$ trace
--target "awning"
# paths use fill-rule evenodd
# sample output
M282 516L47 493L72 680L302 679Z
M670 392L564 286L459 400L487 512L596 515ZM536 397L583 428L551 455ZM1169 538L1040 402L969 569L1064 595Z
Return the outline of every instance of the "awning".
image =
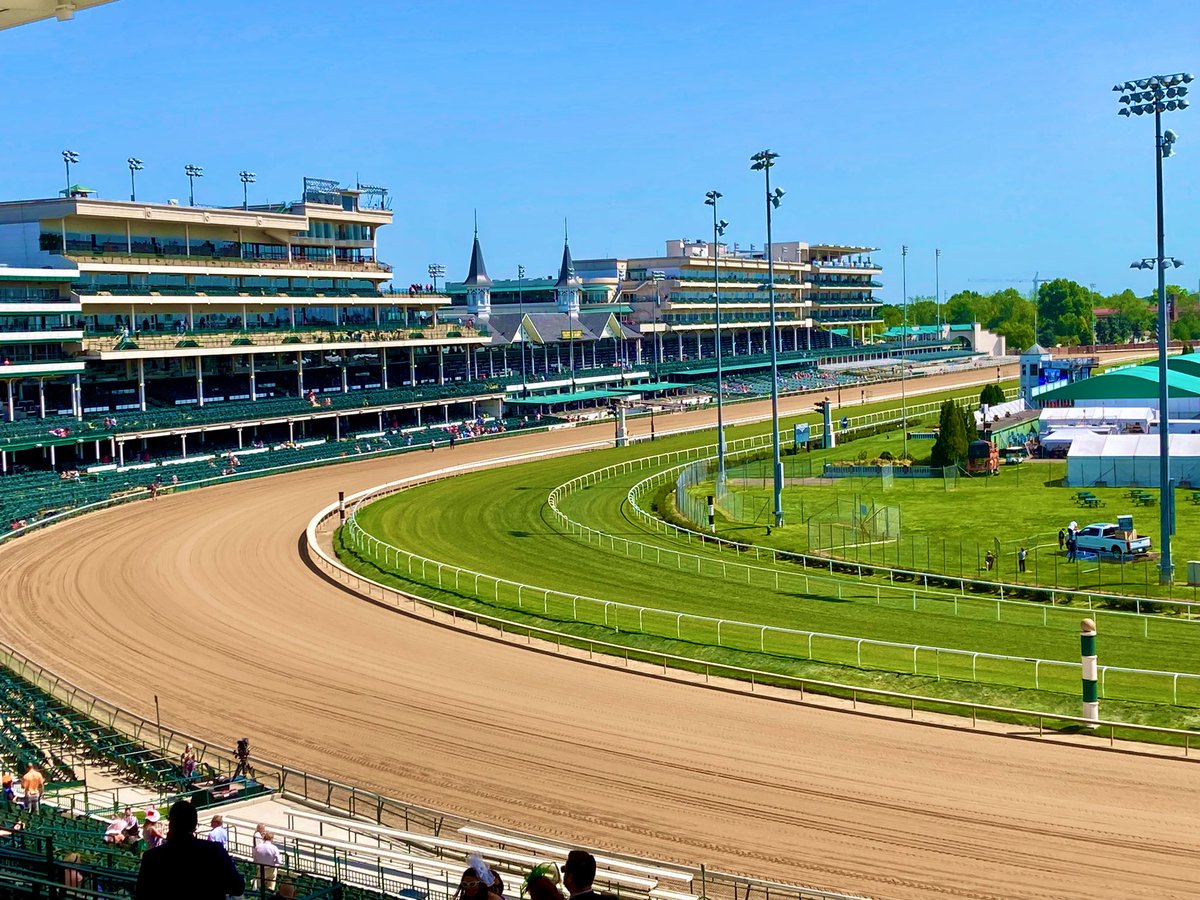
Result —
M505 397L503 403L532 406L541 405L563 404L593 400L608 399L621 395L616 392L608 390L581 390L583 391L565 392L519 398Z
M654 392L669 390L675 390L690 389L696 386L692 384L672 382L650 382L641 384L633 384L612 389L612 392L620 394L628 394Z

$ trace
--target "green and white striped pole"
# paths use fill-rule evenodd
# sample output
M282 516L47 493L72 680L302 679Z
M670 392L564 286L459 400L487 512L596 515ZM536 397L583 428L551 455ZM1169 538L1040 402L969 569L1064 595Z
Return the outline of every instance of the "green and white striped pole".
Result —
M1099 721L1098 674L1096 647L1097 628L1093 619L1082 619L1081 626L1082 715L1084 719L1094 723Z

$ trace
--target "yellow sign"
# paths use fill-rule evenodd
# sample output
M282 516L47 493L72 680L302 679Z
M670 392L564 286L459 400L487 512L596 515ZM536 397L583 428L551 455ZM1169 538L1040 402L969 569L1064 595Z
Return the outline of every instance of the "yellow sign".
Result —
M561 340L575 340L583 338L583 332L580 328L575 330L565 330L561 331Z

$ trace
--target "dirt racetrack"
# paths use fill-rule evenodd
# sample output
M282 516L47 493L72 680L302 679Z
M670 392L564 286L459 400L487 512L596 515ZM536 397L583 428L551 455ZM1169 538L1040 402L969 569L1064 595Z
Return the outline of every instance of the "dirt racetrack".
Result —
M1200 769L1193 763L1051 745L775 703L624 674L472 638L363 603L320 579L298 561L298 540L311 515L337 495L454 462L608 437L610 424L251 480L130 505L64 523L0 547L0 604L5 642L74 682L140 714L152 716L157 693L164 723L217 739L252 735L257 753L397 797L556 838L766 877L889 898L1177 898L1198 896ZM659 418L662 430L713 417L706 411ZM763 403L733 408L731 419L765 411ZM807 397L785 400L784 409L811 409Z

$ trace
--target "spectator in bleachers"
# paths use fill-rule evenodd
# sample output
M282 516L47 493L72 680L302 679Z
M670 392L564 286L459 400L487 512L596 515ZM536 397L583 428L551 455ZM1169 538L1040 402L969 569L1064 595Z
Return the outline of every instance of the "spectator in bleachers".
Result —
M593 890L593 884L597 868L594 856L585 850L575 849L570 851L563 869L563 884L572 900L601 900L600 895Z
M147 850L153 849L161 845L164 841L164 836L160 822L161 816L157 809L148 809L145 813L145 824L143 828L143 838L146 843Z
M14 777L11 773L5 772L2 777L2 785L4 802L10 804L15 802Z
M525 878L520 893L532 900L563 900L563 896L558 886L561 879L558 869L553 863L545 863L534 867Z
M69 888L79 888L83 886L84 878L83 873L79 870L73 867L81 862L81 856L77 853L72 852L67 854L63 858L63 884Z
M260 869L263 890L270 892L274 891L278 867L282 865L283 859L282 853L275 843L273 833L266 828L265 824L260 823L256 828L254 835L253 861Z
M123 837L123 843L129 847L135 847L140 843L141 837L141 825L131 808L126 807L122 818L124 824L122 833Z
M194 805L185 800L179 800L171 807L168 818L170 826L165 843L143 855L134 895L136 900L220 900L228 896L241 896L245 889L245 881L225 849L215 842L199 840L195 835L197 815Z
M197 759L192 743L187 743L181 757L181 770L184 778L190 780L195 777L197 766Z
M228 849L228 829L224 824L222 815L214 815L210 822L210 831L208 835L208 840L219 844L224 848Z
M120 844L124 842L124 832L126 825L125 818L121 815L117 815L109 822L103 838L105 844Z
M477 855L474 854L467 859L470 865L464 872L460 880L460 884L454 895L453 900L502 900L503 885L499 881L495 871L490 867Z
M45 786L45 779L31 762L22 780L22 785L24 797L24 806L32 815L40 812L40 806Z

